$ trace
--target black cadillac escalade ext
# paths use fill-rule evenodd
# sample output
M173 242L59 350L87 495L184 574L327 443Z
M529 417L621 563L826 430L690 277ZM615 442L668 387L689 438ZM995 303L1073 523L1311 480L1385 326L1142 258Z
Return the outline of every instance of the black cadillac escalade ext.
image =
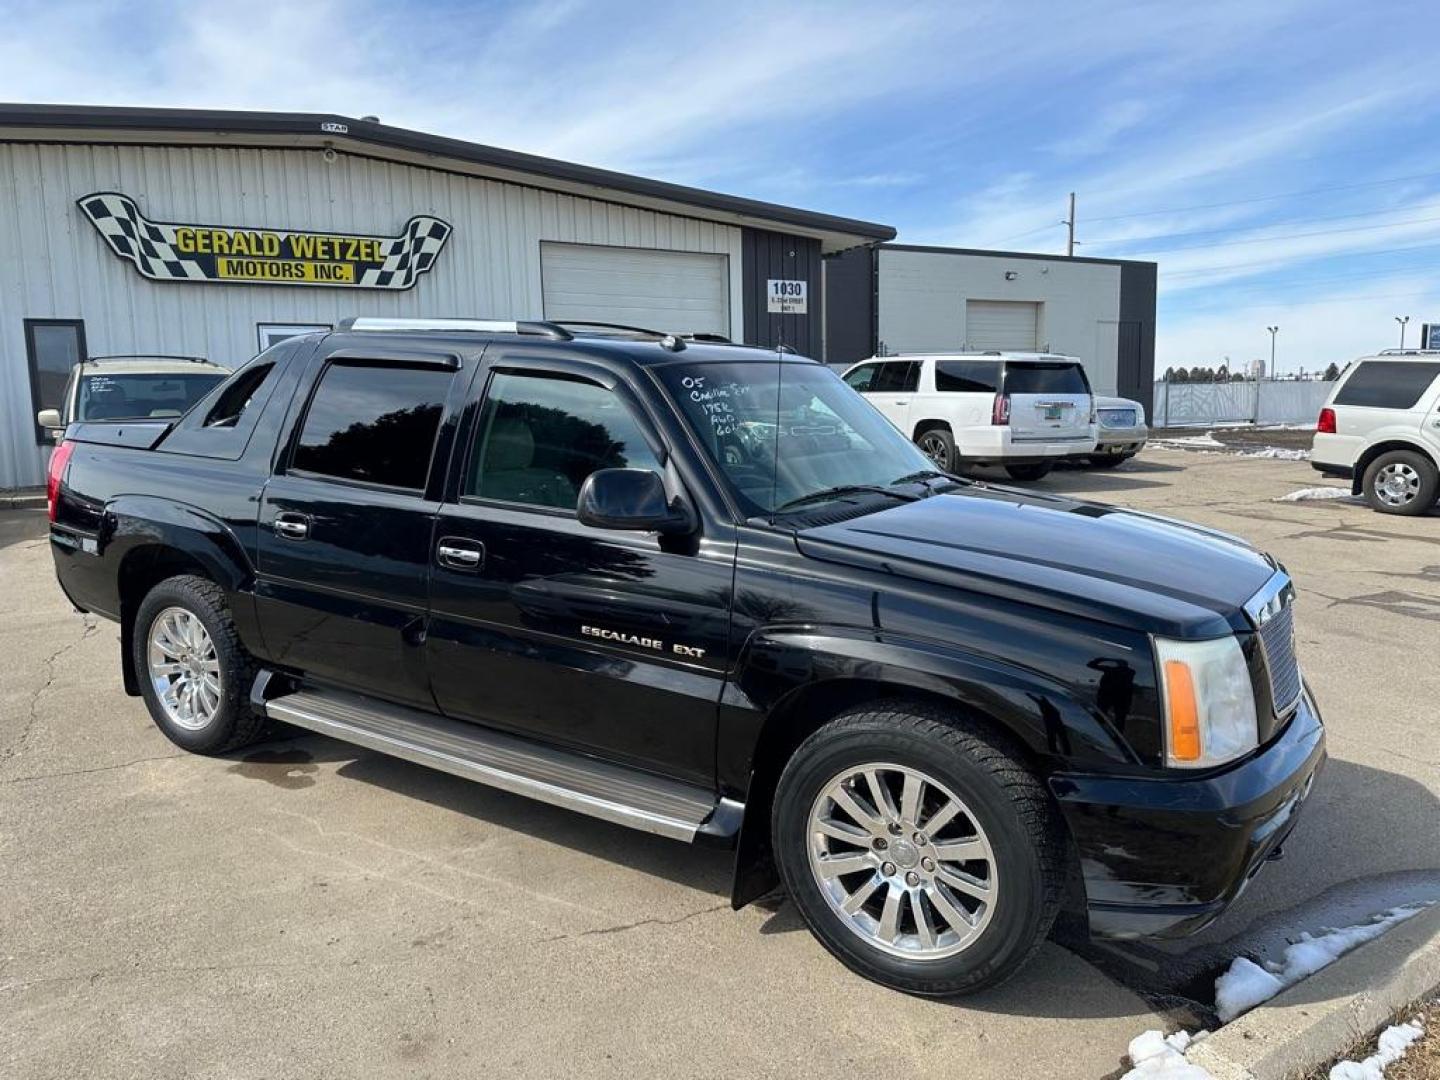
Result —
M359 319L330 334L291 339L256 357L176 421L72 424L50 467L51 543L61 587L76 606L120 622L124 684L174 743L202 754L233 751L277 720L680 841L734 846L736 907L782 884L821 943L855 972L908 992L949 996L997 983L1031 955L1068 899L1098 936L1182 935L1214 920L1289 833L1324 756L1323 727L1296 665L1291 581L1275 560L1227 535L1141 513L947 476L826 367L798 356L658 334L559 324Z

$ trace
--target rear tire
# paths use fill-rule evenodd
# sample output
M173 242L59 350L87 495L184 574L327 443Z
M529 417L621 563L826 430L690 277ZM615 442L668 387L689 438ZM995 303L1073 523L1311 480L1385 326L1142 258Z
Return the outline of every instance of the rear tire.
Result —
M1435 503L1440 490L1440 472L1433 461L1419 451L1393 450L1382 454L1369 464L1364 473L1362 487L1365 500L1372 509L1382 513L1409 516L1426 513Z
M1020 481L1035 481L1041 479L1050 473L1053 467L1053 462L1046 462L1035 464L1024 464L1006 465L1005 470L1012 479Z
M791 757L779 781L772 820L772 845L783 882L810 930L828 951L854 972L883 985L916 995L946 997L974 992L1002 983L1030 958L1048 934L1060 905L1064 875L1064 832L1044 787L997 734L930 703L893 701L866 704L846 712L808 737ZM885 808L870 782L872 774L883 787Z
M141 680L142 696L156 725L175 745L199 754L221 754L257 740L265 725L265 718L253 711L247 698L257 667L239 640L222 588L198 576L185 575L166 579L151 589L137 611L132 641L134 669Z
M952 435L949 430L942 428L931 428L918 436L915 440L916 445L933 461L938 469L944 472L955 472L959 464Z

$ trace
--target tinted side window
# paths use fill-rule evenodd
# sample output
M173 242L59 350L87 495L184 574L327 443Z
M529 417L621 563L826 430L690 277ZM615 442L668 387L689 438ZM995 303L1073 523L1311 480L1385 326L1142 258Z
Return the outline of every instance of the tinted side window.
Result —
M563 378L498 373L491 379L467 473L464 495L573 511L581 484L594 471L605 468L661 469L635 418L616 393L592 383Z
M880 369L870 389L874 392L887 392L894 393L915 391L918 387L919 373L919 361L892 361L879 365Z
M1007 366L1005 378L1005 391L1012 394L1089 394L1089 387L1083 372L1078 364L1012 364Z
M994 361L939 361L936 366L936 390L942 392L979 392L992 393L998 390L1000 377L1000 364Z
M275 366L269 362L251 364L237 374L221 392L213 405L206 414L203 426L210 428L235 428L245 411L257 403L258 392L269 377Z
M1335 398L1334 404L1400 409L1407 409L1413 407L1440 372L1440 363L1392 361L1365 361L1357 366Z
M862 393L870 391L879 367L875 364L867 364L852 370L844 376L844 381L854 389Z
M291 468L338 478L414 490L424 489L435 440L453 371L438 368L333 364L326 369L310 403Z

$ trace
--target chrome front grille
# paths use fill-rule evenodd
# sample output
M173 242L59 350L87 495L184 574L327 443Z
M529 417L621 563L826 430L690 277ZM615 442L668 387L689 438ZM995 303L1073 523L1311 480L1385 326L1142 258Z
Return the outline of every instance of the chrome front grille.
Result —
M1256 627L1263 649L1265 664L1270 680L1273 703L1277 714L1286 712L1300 696L1302 685L1295 645L1294 604L1294 590L1287 575L1278 572L1271 580L1245 607Z

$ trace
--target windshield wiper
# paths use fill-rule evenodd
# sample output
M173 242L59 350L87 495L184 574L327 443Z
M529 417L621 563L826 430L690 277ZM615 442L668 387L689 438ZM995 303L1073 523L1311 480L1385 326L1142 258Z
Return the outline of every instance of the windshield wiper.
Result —
M817 491L789 500L774 509L776 513L781 512L814 502L832 500L851 494L866 493L877 494L907 502L918 501L920 496L895 491L890 488L876 485L853 484L841 485Z
M891 486L931 479L955 480L952 475L933 469L915 471L890 482Z

